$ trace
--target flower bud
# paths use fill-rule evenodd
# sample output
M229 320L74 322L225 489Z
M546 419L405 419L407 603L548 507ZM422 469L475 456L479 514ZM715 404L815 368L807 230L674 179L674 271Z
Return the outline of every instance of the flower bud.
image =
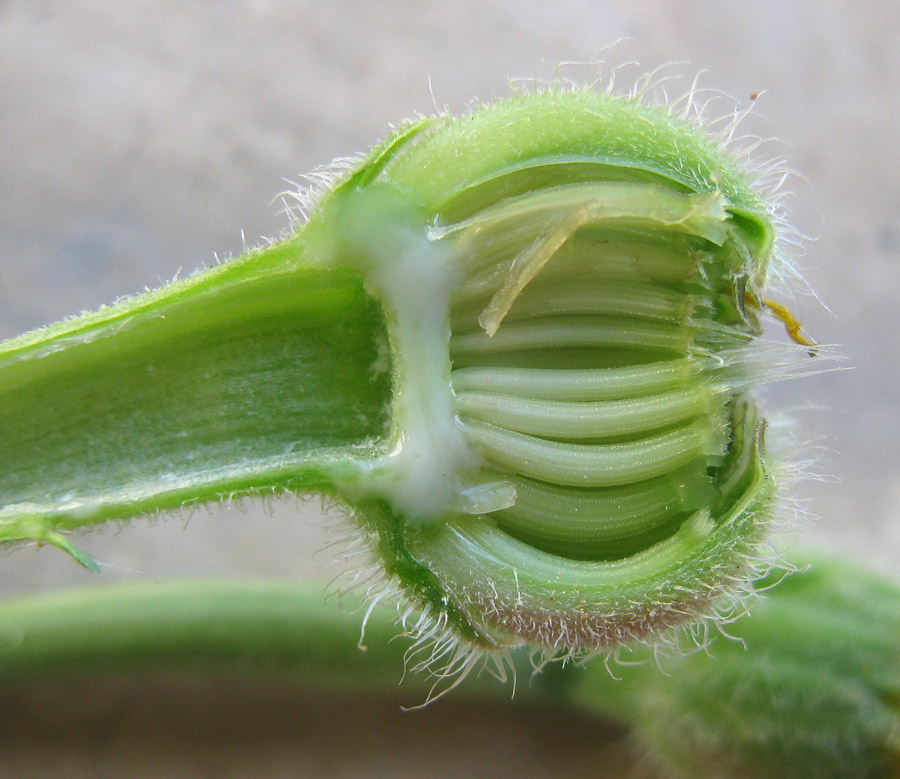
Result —
M463 117L422 120L394 134L321 202L305 230L327 265L361 269L389 324L394 388L391 446L377 457L362 458L336 481L338 494L356 507L383 569L424 613L418 632L438 639L438 654L467 639L455 662L466 665L471 647L493 649L526 643L552 653L588 653L635 640L654 640L668 628L716 614L718 599L741 589L752 575L772 516L776 482L764 446L764 423L749 392L760 371L745 359L759 330L767 275L776 253L773 210L728 152L695 126L655 106L590 90L546 91L484 106Z

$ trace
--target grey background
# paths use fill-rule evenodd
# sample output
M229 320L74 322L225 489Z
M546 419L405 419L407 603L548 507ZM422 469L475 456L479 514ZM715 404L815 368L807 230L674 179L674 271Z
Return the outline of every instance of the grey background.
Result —
M763 92L748 130L781 139L796 171L789 209L800 230L815 236L800 263L830 312L809 296L791 304L812 336L838 346L852 369L774 386L766 393L769 407L792 409L796 436L818 460L814 470L829 478L800 484L797 498L816 521L804 521L785 543L824 545L893 574L900 563L900 379L897 342L900 269L900 3L868 0L640 2L515 0L275 2L32 2L0 1L0 339L117 298L241 250L242 242L279 234L288 224L273 199L290 180L340 155L364 150L404 117L507 95L509 77L552 77L557 62L595 59L603 47L628 36L606 56L611 65L638 59L642 68L623 71L622 79L672 61L688 79L668 88L677 95L699 69L709 70L702 83L720 88L745 106L752 92ZM627 760L584 723L566 724L550 715L452 704L433 714L400 716L394 702L340 698L324 701L269 685L194 686L159 682L0 691L0 716L17 711L3 765L96 775L328 775L580 775L598 760ZM79 542L106 564L101 581L220 574L331 578L314 554L329 533L315 503L283 501L266 509L250 504L243 511L212 508L158 522L92 532ZM0 594L98 582L54 549L25 548L0 558ZM89 713L79 720L58 704L76 693Z

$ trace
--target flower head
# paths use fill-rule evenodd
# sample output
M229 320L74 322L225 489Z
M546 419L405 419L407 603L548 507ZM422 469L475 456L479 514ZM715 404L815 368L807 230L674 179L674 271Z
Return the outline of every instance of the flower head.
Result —
M421 120L397 132L321 200L306 228L326 266L359 268L386 311L392 352L394 397L391 444L379 457L363 459L337 482L337 493L355 506L377 556L393 583L425 611L417 626L454 663L466 668L476 650L531 644L547 653L588 654L635 640L652 641L674 626L717 614L722 595L735 594L753 577L773 515L778 480L764 448L764 424L750 390L763 374L747 357L760 330L769 271L777 261L774 211L727 150L696 126L660 107L590 89L549 90L481 107L464 116Z

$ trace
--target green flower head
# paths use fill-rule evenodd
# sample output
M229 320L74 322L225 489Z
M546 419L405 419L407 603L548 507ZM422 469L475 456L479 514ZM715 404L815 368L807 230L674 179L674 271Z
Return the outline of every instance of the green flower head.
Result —
M389 448L378 458L364 457L335 482L337 493L354 506L382 570L424 615L415 625L459 668L466 668L478 651L529 644L551 655L592 653L635 640L654 641L669 628L716 614L722 596L739 592L754 574L774 513L778 479L764 448L765 423L749 390L764 374L750 355L768 305L797 330L788 313L765 298L767 279L776 262L776 210L721 144L668 109L590 89L550 89L479 107L466 116L425 119L400 129L317 203L304 230L325 266L359 269L387 315L393 392Z

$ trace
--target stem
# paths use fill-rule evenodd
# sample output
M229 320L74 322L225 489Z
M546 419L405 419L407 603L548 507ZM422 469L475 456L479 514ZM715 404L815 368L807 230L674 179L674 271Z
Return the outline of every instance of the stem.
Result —
M384 607L371 610L361 644L360 611L364 605L351 595L341 607L326 602L320 588L303 589L294 582L270 580L203 580L90 588L6 600L0 609L0 683L102 675L173 671L296 678L318 688L343 689L360 692L396 692L409 642L397 639L396 613ZM488 674L474 675L466 683L467 693L508 699L511 691ZM403 683L412 704L423 703L435 681L424 674L407 674ZM526 699L540 694L554 697L556 673L521 687ZM530 672L525 655L520 655L518 672L526 679Z
M358 649L359 619L325 603L321 590L301 590L292 582L242 580L212 580L158 585L143 584L62 592L7 601L0 612L0 678L8 682L25 679L66 677L104 673L155 671L164 669L238 673L295 674L317 683L326 681L352 688L370 684L377 688L395 686L402 670L402 646L390 642L397 631L381 611L367 629L368 654Z
M517 652L513 659L519 680L515 697L577 708L629 724L645 750L673 776L889 776L900 764L900 595L897 585L836 561L818 561L766 594L751 614L727 628L739 641L718 637L708 651L662 660L663 671L652 660L652 650L637 650L611 673L602 663L583 666L552 664L533 677L527 653ZM8 600L0 610L0 678L2 682L167 670L299 678L315 687L340 688L360 692L394 692L409 642L395 639L397 613L385 607L373 608L366 623L364 652L360 649L358 617L325 603L321 594L284 581L214 581L102 588ZM510 690L485 673L466 678L461 694L507 698ZM424 700L434 680L412 673L403 684L415 704Z
M210 272L6 343L0 352L0 497L0 540L33 539L68 545L58 531L107 520L264 490L330 491L336 460L351 453L376 448L389 429L390 372L372 373L387 338L380 306L364 291L361 275L345 270L319 270L302 265L303 245L294 240L250 254Z

